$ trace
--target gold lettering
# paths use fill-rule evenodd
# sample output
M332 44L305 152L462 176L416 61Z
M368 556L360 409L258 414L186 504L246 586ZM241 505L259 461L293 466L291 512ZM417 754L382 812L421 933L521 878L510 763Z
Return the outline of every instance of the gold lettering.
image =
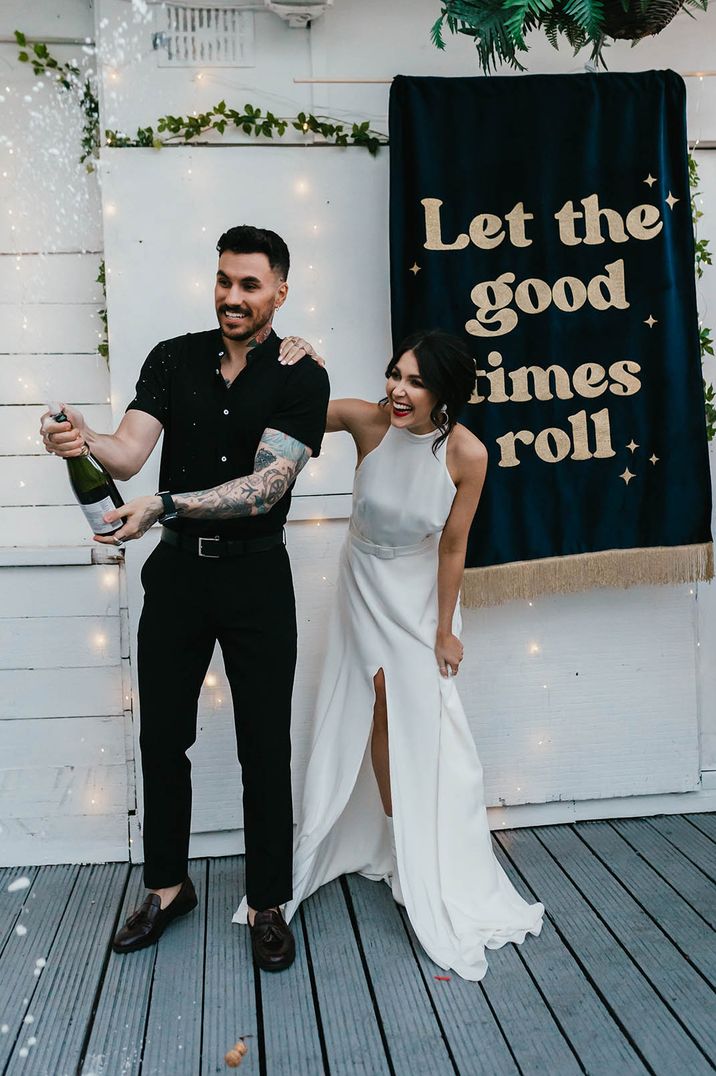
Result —
M648 240L654 238L663 229L663 223L660 219L660 213L657 207L650 204L643 204L632 209L628 214L626 220L626 227L631 236L640 240Z
M532 444L535 440L534 435L529 431L509 432L500 437L496 438L496 442L500 447L501 452L500 459L498 463L498 467L511 467L518 466L520 462L517 456L515 446L517 442L521 442L526 445Z
M472 289L471 298L476 307L476 319L469 319L465 325L466 331L472 335L485 337L503 335L511 331L517 323L518 317L515 311L504 308L512 301L513 293L509 284L515 281L515 273L504 273L494 281L481 282Z
M587 291L590 304L597 310L605 310L611 307L615 307L619 309L627 309L630 305L627 300L625 292L624 263L623 259L605 265L606 273L595 276L588 284ZM605 295L602 287L606 288L606 295Z
M586 411L583 410L578 413L567 418L572 428L573 446L574 446L572 454L570 458L577 461L583 461L592 458L592 454L589 449L587 427L587 420Z
M556 306L561 310L567 312L572 312L582 308L587 297L587 290L583 282L575 277L563 277L556 281L553 288L553 298ZM567 298L567 287L570 292L570 299Z
M460 233L452 244L443 243L441 235L440 209L443 203L440 199L425 198L420 201L425 210L425 226L426 240L423 246L429 250L461 250L469 244L468 234Z
M526 247L532 244L532 239L527 239L525 231L525 221L534 219L534 214L524 212L524 202L518 202L510 212L505 215L505 219L508 223L509 227L509 235L510 243L516 247Z
M574 246L582 243L582 238L576 235L575 222L583 217L582 213L574 210L573 202L569 199L559 211L554 214L554 218L558 221L560 241L564 244L570 246Z
M609 413L608 409L606 408L592 415L591 419L595 429L596 439L596 448L594 454L594 458L601 459L613 457L616 454L612 446Z
M534 443L537 456L545 462L552 463L557 463L566 458L572 446L569 435L561 429L555 427L542 430L537 436ZM554 443L554 448L550 442L550 438Z
M604 367L598 364L587 363L577 367L572 376L572 386L581 397L592 398L602 395L608 389L608 384L605 378L606 372Z
M549 284L537 278L528 278L519 284L515 293L515 300L519 308L524 312L530 314L542 313L550 304L552 296ZM532 296L534 291L534 301Z
M505 236L500 217L487 213L483 213L474 217L469 226L469 236L474 245L482 249L491 249L500 245Z
M584 208L585 230L584 243L588 245L601 245L605 240L601 233L601 217L605 218L609 237L612 242L622 243L628 241L621 216L617 211L606 208L600 209L598 195L594 194L580 200Z
M641 381L634 375L640 373L641 365L631 360L620 360L609 367L609 375L616 383L609 386L611 392L617 396L626 396L636 394L641 389Z
M534 398L544 402L553 399L555 393L559 399L571 399L574 395L570 388L569 375L565 369L555 364L545 368L537 366L524 367L514 371L509 374L513 389L510 398L511 402L528 402ZM534 390L530 392L528 380L531 376ZM554 377L554 395L550 383L550 376Z

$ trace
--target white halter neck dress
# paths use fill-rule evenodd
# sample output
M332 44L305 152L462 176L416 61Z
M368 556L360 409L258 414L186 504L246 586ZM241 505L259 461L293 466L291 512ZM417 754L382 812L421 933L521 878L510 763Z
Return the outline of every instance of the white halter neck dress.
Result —
M364 458L356 473L349 533L341 553L336 603L329 630L324 669L318 695L294 853L294 895L283 911L289 921L302 901L322 885L344 873L358 872L374 880L390 880L392 861L388 829L370 757L375 673L384 669L387 699L391 790L398 870L405 906L416 935L433 962L470 980L481 980L487 969L485 949L523 941L527 933L540 934L544 909L541 903L529 904L519 896L494 856L483 796L482 768L454 680L441 678L434 652L438 616L437 591L438 543L456 492L446 466L446 441L433 453L434 433L421 436L391 425L380 444ZM233 919L246 922L245 898ZM460 634L459 609L455 609L454 632Z

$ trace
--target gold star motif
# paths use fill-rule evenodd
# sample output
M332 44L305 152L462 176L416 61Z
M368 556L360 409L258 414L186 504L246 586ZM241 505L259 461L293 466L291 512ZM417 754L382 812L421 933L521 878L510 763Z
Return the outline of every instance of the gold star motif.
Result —
M633 442L633 437L629 444L625 445L632 453L639 447L640 447L637 443Z
M656 182L656 178L654 177L649 173L647 177L643 182L650 186L650 187Z
M619 477L624 480L625 484L628 485L630 480L637 476L630 472L627 467L625 470Z
M674 205L680 200L672 195L671 191L669 191L669 195L665 200L669 206L670 210L674 211L673 210Z
M421 267L416 264L418 263L415 263L410 267L409 271L413 273L415 277L419 271Z
M650 458L650 462L654 465L659 461L659 457L657 457L654 453Z
M650 329L656 324L658 323L658 320L656 319L650 314L648 318L643 322L648 325Z

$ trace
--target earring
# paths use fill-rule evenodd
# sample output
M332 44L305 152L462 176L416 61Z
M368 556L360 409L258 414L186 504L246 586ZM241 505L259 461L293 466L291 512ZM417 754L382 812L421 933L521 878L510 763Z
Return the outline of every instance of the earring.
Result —
M449 414L446 407L444 405L442 411L438 413L437 418L439 426L443 426L446 425L449 419Z

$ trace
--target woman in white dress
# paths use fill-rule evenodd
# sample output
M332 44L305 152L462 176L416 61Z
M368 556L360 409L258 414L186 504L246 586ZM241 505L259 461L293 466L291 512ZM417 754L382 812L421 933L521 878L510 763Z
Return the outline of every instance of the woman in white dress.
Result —
M458 339L435 331L416 334L404 341L387 368L386 399L378 404L357 400L333 400L329 406L327 432L346 431L354 437L358 458L349 531L341 554L337 593L316 709L294 853L294 895L283 911L288 922L303 899L340 874L355 872L390 883L394 898L404 905L419 941L436 964L471 980L480 980L488 969L484 951L540 933L544 906L523 901L494 857L483 796L482 769L454 680L463 657L458 600L468 535L484 481L488 454L479 440L455 419L475 388L475 362ZM246 922L245 900L233 918ZM297 340L297 354L311 348Z

